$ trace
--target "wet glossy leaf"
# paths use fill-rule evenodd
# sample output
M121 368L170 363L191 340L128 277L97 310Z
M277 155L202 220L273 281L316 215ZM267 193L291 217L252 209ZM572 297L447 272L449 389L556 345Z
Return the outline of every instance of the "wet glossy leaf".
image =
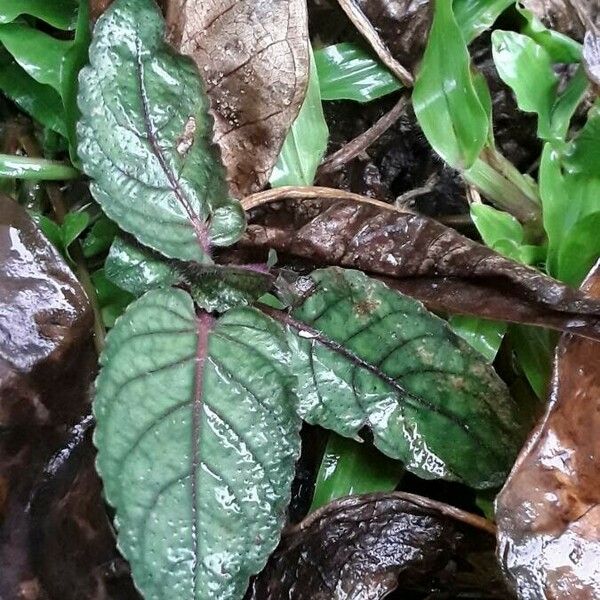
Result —
M476 528L487 522L452 507L410 494L395 493L391 494L374 494L344 499L326 506L286 532L279 547L263 572L253 584L250 600L326 600L341 598L348 600L380 600L398 588L399 597L436 597L440 592L450 598L470 597L486 600L494 597L506 600L513 597L504 585L494 561L485 567L469 562L475 552L480 559L493 548L493 536Z
M506 10L509 6L514 5L514 0L454 0L453 5L453 9L456 20L460 27L466 42L469 43L492 26L500 14Z
M12 22L22 15L29 15L38 18L59 29L63 29L67 30L75 28L77 21L77 12L78 4L76 0L64 0L48 2L48 0L0 0L0 24Z
M488 138L489 120L474 86L470 68L470 59L462 33L453 14L451 0L437 0L435 4L435 15L423 61L415 83L412 97L415 113L426 137L433 148L447 163L456 168L465 169L470 167L478 156Z
M479 319L473 317L461 315L453 315L449 320L449 324L452 330L466 341L490 363L494 361L507 329L507 324L503 322L499 321Z
M97 466L104 482L107 499L116 507L120 549L131 564L134 580L146 599L181 597L200 600L236 600L244 596L249 576L260 570L279 538L299 447L299 424L290 394L285 339L277 324L253 309L237 309L216 320L205 312L196 313L191 297L181 290L153 290L134 303L109 334L97 385L95 442L99 450Z
M227 169L231 193L240 198L263 187L267 182L289 129L297 116L305 96L309 72L309 48L306 0L219 0L208 2L204 0L167 0L167 19L171 41L179 51L193 58L206 82L215 118L215 139L220 147L223 161Z
M544 417L524 448L496 504L498 528L498 555L522 598L557 598L590 599L600 596L600 521L599 468L600 412L598 408L600 384L600 371L597 358L600 349L597 342L566 334L561 340L556 355L548 408ZM597 266L584 287L591 296L600 297L600 282Z
M567 170L571 173L582 173L592 177L600 177L600 101L597 101L588 114L588 118L585 125L578 133L569 145L565 153L564 160L564 164Z
M269 180L272 187L279 187L289 185L313 185L317 169L324 155L327 148L329 133L323 112L319 87L319 80L311 52L311 63L309 80L305 98L300 110L286 137L280 153Z
M244 216L237 202L228 198L224 171L212 142L212 121L208 113L208 102L196 69L188 59L174 55L164 41L165 26L157 6L145 0L117 0L97 21L90 53L91 65L83 70L80 79L79 103L83 115L78 127L79 151L85 172L94 180L89 188L108 216L146 245L170 257L210 263L209 250L212 245L226 245L234 242L244 229Z
M344 42L315 51L314 55L320 88L321 98L326 101L331 100L353 100L359 102L367 102L377 99L402 88L400 83L380 62L361 47L353 43Z
M535 112L538 116L538 136L544 139L552 138L551 121L551 115L556 96L556 92L558 85L558 76L554 73L551 57L544 49L529 37L513 32L497 30L492 33L492 45L494 61L499 74L503 81L512 88L515 93L519 108L526 112Z
M401 479L404 469L401 463L383 456L369 444L358 442L338 435L332 432L329 437L317 476L311 508L311 512L332 501L342 497L367 493L394 490Z
M118 317L121 316L129 304L135 299L134 295L120 288L106 277L105 269L99 269L91 275L91 279L94 286L104 325L108 328L113 327Z
M523 0L515 5L517 9L525 21L521 31L539 44L549 53L553 61L559 63L576 63L581 61L582 53L582 46L563 31L570 28L573 23L579 29L580 23L571 6L566 7L565 0ZM546 20L550 28L546 27L539 18ZM562 27L563 33L556 31Z
M60 95L51 87L39 83L29 76L23 68L4 49L0 48L0 90L24 111L43 125L65 136L67 132L66 120Z
M566 234L561 243L557 259L557 278L574 287L579 286L591 268L600 257L600 241L597 236L600 229L600 212L594 212L580 219Z
M291 333L292 368L298 378L299 412L306 421L330 429L344 436L356 438L361 428L367 426L373 433L375 446L387 455L402 461L408 469L425 478L444 478L464 481L475 487L490 487L502 482L519 448L519 427L515 420L515 407L505 386L480 355L454 334L443 320L426 311L421 304L356 271L330 268L313 272L309 278L298 282L299 304L284 321Z
M183 274L175 265L163 260L161 256L154 252L119 236L114 241L105 262L105 268L106 276L112 283L136 296L140 296L150 289L175 285L183 280Z
M236 249L245 253L244 259L251 262L264 261L270 248L284 255L300 258L312 264L327 264L359 269L382 278L398 290L419 299L435 312L466 314L494 319L539 325L578 333L600 340L600 303L586 298L580 293L534 270L508 259L489 249L426 217L370 204L367 198L362 202L331 198L327 201L318 199L306 192L306 196L291 195L281 202L262 206L250 212L250 226Z

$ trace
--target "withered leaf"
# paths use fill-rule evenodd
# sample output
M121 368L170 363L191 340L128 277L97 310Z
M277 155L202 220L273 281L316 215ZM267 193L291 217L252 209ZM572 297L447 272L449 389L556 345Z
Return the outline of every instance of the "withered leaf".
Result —
M373 204L369 198L365 202L318 198L301 198L302 194L311 197L309 192L291 193L286 201L263 204L250 211L248 228L237 249L250 254L251 260L263 260L269 247L289 258L300 258L319 265L335 265L358 269L385 279L386 283L421 300L431 309L545 326L579 333L600 340L600 301L588 298L582 293L502 256L430 218Z
M24 209L8 197L0 195L0 426L62 423L81 413L81 398L89 381L78 375L86 370L81 366L90 359L92 314L84 292L74 275L55 249L36 227Z
M545 415L522 452L496 503L499 548L498 553L521 598L528 600L592 600L600 597L600 361L600 342L566 334L561 339L556 354L549 405ZM600 262L583 286L592 297L600 298Z
M307 9L305 0L170 0L167 4L167 23L170 41L179 52L193 57L205 81L215 117L215 141L219 144L227 171L232 195L240 197L262 188L267 182L288 130L298 113L307 88L309 67Z
M302 523L285 531L281 544L252 586L248 600L336 600L379 600L395 589L425 593L440 589L449 593L462 591L478 592L477 598L511 598L500 582L499 572L494 569L475 572L474 566L468 563L468 553L476 547L479 554L493 548L493 535L488 531L477 529L475 525L489 524L482 519L428 499L400 492L386 494L375 494L345 498L330 504L308 516ZM471 577L462 577L465 570Z

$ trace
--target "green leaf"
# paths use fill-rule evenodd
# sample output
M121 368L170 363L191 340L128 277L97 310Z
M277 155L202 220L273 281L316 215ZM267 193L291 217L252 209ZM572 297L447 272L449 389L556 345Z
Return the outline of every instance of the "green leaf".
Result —
M557 140L564 140L569 130L571 119L577 108L586 95L589 86L589 82L584 68L580 65L574 76L570 80L564 91L555 102L552 111L552 129L554 136Z
M595 212L584 217L566 232L558 251L556 276L559 280L576 288L580 286L593 266L600 258L600 212Z
M593 177L600 177L600 100L597 100L593 107L590 109L586 123L569 145L564 156L564 164L567 170L571 173L583 173Z
M331 432L317 476L311 508L311 512L338 498L381 491L393 491L401 479L404 471L401 463L383 456L370 445L339 436Z
M47 239L54 245L57 250L62 253L64 252L62 231L59 225L49 218L38 213L33 213L31 216Z
M311 62L308 86L305 98L299 113L287 135L277 161L273 169L270 179L271 187L278 187L290 185L310 186L314 181L317 169L323 157L327 147L329 133L323 112L319 87L319 81L311 51Z
M108 335L95 400L97 463L108 501L116 508L119 546L131 566L135 583L146 599L240 600L244 595L251 575L261 570L277 543L284 520L299 447L299 425L289 384L285 337L277 324L252 308L237 309L216 320L206 313L197 314L191 298L184 291L171 289L150 291L130 307Z
M561 251L561 247L569 233L581 220L594 213L600 212L600 177L593 177L583 173L570 173L563 168L560 155L554 150L550 144L546 144L542 154L539 176L540 184L540 190L543 206L543 220L548 239L548 247L547 270L552 276L559 277L559 255ZM594 240L588 240L592 245Z
M470 69L470 59L464 39L452 11L452 0L436 0L432 27L420 71L417 77L412 95L414 110L420 125L427 139L435 151L450 165L459 169L467 169L473 164L487 141L489 126L489 119L476 91Z
M523 226L513 216L506 212L498 210L490 206L479 203L474 203L470 205L470 213L473 221L485 244L491 248L497 249L497 244L502 240L509 240L519 247L524 241L524 233ZM516 254L509 254L509 258L516 258Z
M69 30L75 28L77 20L77 3L73 0L0 0L0 24L10 23L22 15L29 15L42 20L58 29Z
M90 217L88 213L84 211L80 212L71 212L66 215L62 224L62 228L63 243L66 250L68 250L69 246L79 237L88 226L90 221Z
M361 47L353 43L344 42L315 51L314 56L319 82L321 98L326 101L339 100L350 100L364 103L369 102L396 91L402 88L401 83L390 73L388 69Z
M0 47L0 90L18 106L41 124L65 136L67 132L66 119L60 95L51 87L39 83L30 77L16 61L4 50Z
M556 92L558 85L558 76L554 73L552 59L545 49L527 36L513 32L497 30L492 33L492 46L494 62L499 75L504 82L511 87L515 94L519 108L526 112L535 112L538 116L538 136L545 140L553 138L551 122L552 111L556 98Z
M449 325L453 331L468 343L490 363L494 361L507 329L507 324L500 321L481 319L474 317L462 315L453 315L449 320Z
M128 306L135 298L135 296L113 284L107 277L104 269L99 269L90 276L95 289L97 298L101 311L102 319L105 327L109 328L113 327L118 317L120 317Z
M82 249L85 258L91 258L108 251L118 232L118 226L103 214L101 214L92 226L82 241Z
M203 267L194 270L190 277L191 283L191 294L197 304L208 312L223 312L238 306L251 305L268 291L274 279L266 272L261 272L241 267L217 265L213 267Z
M288 326L292 348L292 366L298 378L299 411L309 423L321 425L347 437L355 437L365 424L372 430L376 447L389 456L403 461L408 469L425 478L439 477L464 481L475 488L499 485L511 466L520 441L513 403L504 384L481 356L450 330L446 322L425 310L421 304L356 271L329 268L315 271L308 280L297 283L304 291L302 304L283 320Z
M66 53L70 46L70 42L57 39L41 31L22 23L9 23L0 26L0 42L29 76L39 83L50 86L61 94L61 69Z
M209 114L209 104L196 68L191 60L174 54L164 40L165 24L158 7L148 0L117 0L97 21L90 50L91 65L81 71L79 101L82 116L78 127L79 151L85 172L92 178L91 191L109 217L144 244L170 257L210 264L210 247L231 244L239 238L245 227L244 213L239 203L228 197L225 173L217 150L212 143L212 119Z
M516 6L523 19L523 23L522 32L528 36L538 44L543 47L550 56L554 63L576 63L581 62L582 56L582 45L569 37L554 30L546 28L533 12L523 7L517 2Z
M112 283L136 296L140 296L152 288L169 287L183 281L183 273L177 266L162 259L160 255L139 245L127 241L121 237L117 237L112 244L105 262L106 276Z
M453 9L456 20L463 34L465 40L468 44L481 34L492 26L500 14L506 10L509 6L514 5L514 0L454 0L453 5Z

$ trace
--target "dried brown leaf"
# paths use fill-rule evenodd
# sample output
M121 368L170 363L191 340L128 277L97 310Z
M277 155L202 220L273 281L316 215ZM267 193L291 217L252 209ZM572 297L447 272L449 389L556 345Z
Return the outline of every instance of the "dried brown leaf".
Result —
M597 86L600 87L600 28L595 31L588 31L585 36L584 40L583 57L583 64L590 81Z
M342 598L346 600L379 600L394 590L427 592L442 588L443 592L477 591L480 598L509 598L494 567L488 571L476 570L468 561L468 553L475 545L479 554L493 548L493 530L490 523L481 518L419 496L397 492L389 494L375 494L345 498L332 503L310 515L306 520L285 532L280 545L252 586L250 600L332 600ZM462 577L462 570L469 571L470 577Z
M227 169L232 195L240 197L264 187L277 158L285 137L302 104L307 86L309 69L307 9L305 0L169 0L167 10L167 21L170 40L177 50L192 57L198 66L207 86L215 119L215 140L221 147L222 157Z
M600 0L522 0L521 4L531 11L548 27L582 42L586 29L590 23L600 23Z
M249 214L249 226L236 251L245 253L245 259L262 260L268 248L273 248L287 258L298 258L320 265L336 265L362 270L373 275L385 278L387 283L423 301L433 309L550 327L579 333L600 340L600 302L543 275L535 270L509 260L427 217L397 210L390 206L372 200L324 188L289 188L257 195L243 201L246 207L255 205Z
M499 555L521 598L551 600L594 600L600 596L600 342L565 334L561 339L556 354L549 405L547 412L522 452L497 501ZM600 298L600 262L583 286L592 297Z

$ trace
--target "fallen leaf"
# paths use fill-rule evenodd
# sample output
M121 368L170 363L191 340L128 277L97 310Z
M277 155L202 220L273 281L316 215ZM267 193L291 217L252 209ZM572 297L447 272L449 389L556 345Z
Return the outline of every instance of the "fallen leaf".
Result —
M478 598L510 598L494 569L473 575L473 565L467 565L466 554L475 544L480 552L494 547L489 522L444 504L410 494L397 492L349 497L332 503L311 514L301 523L287 530L279 547L252 586L249 600L335 600L379 600L394 590L428 592L441 589L445 592L462 591L479 591ZM470 570L471 579L462 578L462 570Z
M273 248L285 258L299 259L320 265L335 265L358 269L385 279L386 283L421 300L431 309L545 326L579 333L600 340L600 303L532 269L510 260L427 217L397 210L390 206L354 195L350 201L343 192L321 188L286 189L262 193L264 200L249 213L250 224L245 235L228 258L240 251L246 260L257 261L264 260L268 249ZM268 202L274 199L284 199L284 202Z
M521 598L552 600L567 598L571 600L592 600L600 597L600 392L599 342L572 335L563 335L556 353L549 404L546 414L526 445L496 503L498 530L499 555ZM600 298L600 262L582 286L592 297Z
M193 58L205 80L215 119L215 140L221 147L222 157L227 169L231 192L236 198L265 187L287 133L298 113L305 95L309 72L308 24L306 0L170 0L167 7L167 22L170 40L177 50Z
M72 272L55 249L36 227L23 208L6 196L0 195L0 425L4 427L20 425L47 425L66 422L81 413L81 398L88 382L78 375L86 359L90 359L92 315L85 293Z

